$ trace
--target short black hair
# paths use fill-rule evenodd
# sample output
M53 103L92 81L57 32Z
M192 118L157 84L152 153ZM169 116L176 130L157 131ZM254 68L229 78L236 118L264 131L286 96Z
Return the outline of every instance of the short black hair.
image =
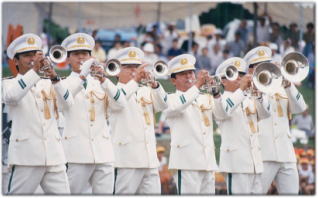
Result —
M80 51L84 51L88 52L91 57L91 51L89 50L75 50L73 51L68 51L67 54L68 59L69 58L71 53L74 52Z
M307 23L306 27L308 28L312 28L313 29L314 28L314 24L312 22L308 22L310 23Z
M176 77L176 73L172 73L170 77L175 79Z

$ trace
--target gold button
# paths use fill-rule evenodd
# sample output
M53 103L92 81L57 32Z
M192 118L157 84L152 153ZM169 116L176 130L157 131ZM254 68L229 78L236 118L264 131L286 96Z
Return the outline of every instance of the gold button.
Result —
M180 148L180 145L177 145L177 148Z
M19 139L16 139L16 142L19 142Z
M119 141L119 145L122 145L121 141L120 143Z
M203 135L206 135L206 132L203 132Z
M227 152L231 151L229 150L231 149L226 149Z
M67 140L67 137L65 137L65 140Z

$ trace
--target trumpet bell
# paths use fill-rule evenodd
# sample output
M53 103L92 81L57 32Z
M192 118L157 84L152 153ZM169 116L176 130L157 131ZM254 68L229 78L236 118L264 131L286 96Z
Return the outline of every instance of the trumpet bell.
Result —
M281 65L281 72L285 79L286 79L291 82L299 82L305 79L307 76L309 72L309 64L308 60L305 56L300 53L296 52L294 52L287 54L283 59Z
M232 65L231 65L227 67L225 71L225 76L228 80L233 81L237 79L238 77L238 71L236 67Z
M51 47L49 51L49 57L52 62L56 64L61 63L65 61L67 57L67 52L65 48L59 45L55 45Z
M164 77L168 75L168 68L167 64L163 61L157 61L154 65L154 74L158 77Z
M110 59L110 60L106 62L106 66L105 71L108 75L113 76L117 76L120 72L120 68L121 64L120 64L119 60L115 59Z
M275 65L271 63L261 63L256 67L254 72L253 75L253 83L256 88L261 92L269 94L276 93L281 86L282 84L282 77L280 69Z

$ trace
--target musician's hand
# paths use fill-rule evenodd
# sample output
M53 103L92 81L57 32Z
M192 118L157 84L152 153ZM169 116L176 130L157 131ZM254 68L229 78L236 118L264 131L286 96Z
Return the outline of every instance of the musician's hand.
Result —
M81 65L81 69L80 76L82 76L86 77L90 72L90 68L94 62L96 60L93 58L91 58L87 60Z
M140 83L143 78L144 80L147 76L147 72L143 69L147 66L148 66L148 63L145 63L143 64L136 69L133 79L138 83Z
M100 81L101 84L104 83L105 79L106 80L104 73L104 69L101 67L97 66L93 66L91 67L91 71L94 75L92 76L96 78Z
M44 66L44 56L42 51L38 51L35 53L35 57L34 59L31 63L31 65L33 69L35 72L39 72L40 68Z
M44 73L51 79L56 78L57 74L52 66L49 66L51 67L47 67L49 68L45 70Z
M291 82L285 79L282 81L282 84L284 86L282 87L287 88L291 86Z
M247 74L241 78L240 83L240 89L244 91L245 90L251 86L251 84L252 76L249 74Z
M196 80L195 86L197 86L197 88L201 88L203 84L204 85L209 79L209 74L207 70L200 70L197 75L197 82Z

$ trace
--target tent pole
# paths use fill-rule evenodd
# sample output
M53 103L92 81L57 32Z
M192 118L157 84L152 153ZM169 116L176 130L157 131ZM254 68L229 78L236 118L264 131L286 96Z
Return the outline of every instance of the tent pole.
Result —
M257 44L257 26L258 10L258 5L257 3L253 3L254 13L254 17L253 22L254 20L253 34L254 38L253 42L253 46L254 48Z
M188 45L188 53L191 54L192 48L192 8L191 3L188 4L189 16L189 31L188 35L189 37L188 42L189 40Z
M47 33L48 49L52 48L51 47L51 41L52 43L51 38L51 34L50 36L51 31L52 17L53 4L51 1L49 4L49 5L48 21L49 21Z

